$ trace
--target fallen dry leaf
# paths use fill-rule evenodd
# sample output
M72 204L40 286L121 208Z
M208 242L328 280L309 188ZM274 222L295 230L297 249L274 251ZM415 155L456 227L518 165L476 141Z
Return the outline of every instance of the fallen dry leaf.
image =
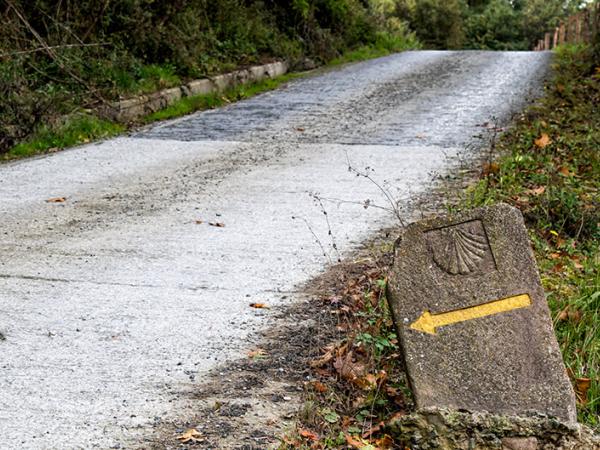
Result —
M202 442L203 440L202 434L192 427L191 429L186 430L182 435L176 437L178 438L175 438L179 440L183 443L187 443L189 442L193 443L198 442Z
M394 447L394 442L390 435L385 434L382 438L381 438L375 441L376 446L381 449L390 449Z
M573 310L569 309L567 312L568 318L571 322L575 323L579 323L581 320L583 315L581 311L582 310Z
M542 133L540 137L534 141L535 145L539 148L543 148L550 144L551 140L547 133Z
M209 222L210 227L211 226L218 227L220 228L225 227L225 224L221 222Z
M483 169L483 176L487 176L491 174L495 174L499 172L500 168L499 164L494 162L490 163L488 163L484 164Z
M342 378L346 379L353 382L363 375L365 371L365 365L353 361L353 351L349 351L345 357L339 355L334 362L334 367Z
M559 313L558 318L559 321L565 321L569 318L568 317L569 306L567 306Z
M205 222L202 220L195 220L195 223L198 224L202 224Z
M365 376L355 379L354 382L356 385L365 390L372 390L376 388L377 386L377 379L375 375L371 374L366 374Z
M582 377L580 378L576 378L575 381L576 386L575 386L578 402L584 405L588 402L587 394L589 389L591 385L591 378Z
M380 431L385 425L386 424L382 421L375 425L374 425L362 434L362 438L369 438L374 434Z
M268 308L270 307L263 303L250 303L249 306L253 308L262 309L270 309Z
M365 390L372 390L383 384L383 382L387 378L387 374L383 369L376 374L369 373L361 377L354 380L354 384L355 384Z
M537 196L542 194L545 192L546 188L545 186L539 186L539 187L531 189L525 191L525 193Z
M565 166L563 166L558 169L558 172L564 176L571 176L573 173Z
M247 353L248 357L253 358L262 358L266 356L268 354L267 353L264 349L258 348Z
M347 445L351 446L353 448L357 449L361 449L369 445L369 443L357 437L351 436L353 435L346 434L345 437Z
M334 357L334 353L336 350L336 344L332 344L325 347L326 353L321 357L310 362L310 366L314 368L319 368L324 366L330 362ZM338 349L337 352L338 355L344 353L347 349L347 343Z
M50 198L46 200L46 202L51 203L62 203L66 202L67 198L65 197L53 197L55 198Z
M305 129L301 127L297 127L296 130L300 132L304 132L305 130Z
M320 393L324 393L327 392L328 389L326 385L318 381L315 381L311 383L314 390Z
M321 357L310 362L310 366L313 368L317 368L322 367L329 363L334 357L333 352L329 351L326 353Z
M300 436L301 436L310 440L314 441L318 441L319 438L317 434L309 430L305 429L300 429L299 432Z

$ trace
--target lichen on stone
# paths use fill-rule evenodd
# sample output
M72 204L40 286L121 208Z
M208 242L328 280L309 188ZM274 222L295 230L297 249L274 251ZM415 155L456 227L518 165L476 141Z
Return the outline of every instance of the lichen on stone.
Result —
M388 425L386 431L393 437L395 442L401 443L412 450L528 450L532 449L555 450L600 450L600 436L587 427L579 424L564 423L552 417L536 414L526 417L511 417L478 412L459 411L436 408L424 408L412 414L400 417Z

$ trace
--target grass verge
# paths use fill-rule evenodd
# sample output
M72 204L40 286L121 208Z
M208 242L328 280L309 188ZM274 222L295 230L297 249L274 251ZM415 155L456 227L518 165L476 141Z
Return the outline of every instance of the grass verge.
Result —
M49 153L73 146L118 135L127 129L124 125L101 119L89 114L76 114L56 125L45 125L37 129L35 135L30 139L15 146L6 153L0 155L0 161L5 161L34 156L40 154Z
M600 195L600 68L593 68L589 49L582 47L566 47L558 50L555 60L555 76L542 100L520 117L512 128L505 133L497 144L501 156L488 161L479 178L450 209L465 209L503 201L518 207L525 217L551 310L557 337L576 393L579 421L600 432L600 253L599 249ZM359 263L346 279L332 280L332 287L321 296L322 307L333 308L338 318L339 338L322 349L322 356L311 363L314 379L307 388L305 405L299 416L298 428L284 437L281 448L345 448L368 449L405 448L400 436L389 437L385 426L397 416L411 411L412 403L399 362L397 344L383 288L392 250L383 246L373 261Z
M347 52L337 58L334 59L328 64L332 66L386 56L392 53L421 48L421 44L414 37L408 36L395 36L388 33L379 33L374 44L363 46Z
M151 114L141 119L146 123L150 123L158 121L170 119L186 115L197 111L215 108L254 96L267 91L273 90L277 88L288 81L302 77L303 73L289 73L275 78L271 78L256 82L238 85L221 92L210 93L210 94L186 97L166 108Z

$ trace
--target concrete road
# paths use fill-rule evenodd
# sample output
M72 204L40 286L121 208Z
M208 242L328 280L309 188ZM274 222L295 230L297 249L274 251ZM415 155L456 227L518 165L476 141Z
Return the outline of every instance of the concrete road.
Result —
M355 204L368 200L387 205L376 185L347 171L347 160L387 186L401 202L427 189L434 174L456 170L456 153L475 151L480 142L473 138L493 116L503 120L522 107L530 92L536 93L549 65L549 53L435 52L406 52L295 81L279 90L217 110L200 113L124 137L43 157L0 166L0 331L6 339L0 341L0 449L132 448L156 421L187 416L195 406L190 395L210 368L246 353L248 334L270 323L270 312L249 308L251 301L276 306L293 300L295 287L324 269L329 258L337 258L323 213L308 193L345 201L324 202L334 240L342 256L380 229L396 221L390 211ZM64 196L65 202L45 201Z

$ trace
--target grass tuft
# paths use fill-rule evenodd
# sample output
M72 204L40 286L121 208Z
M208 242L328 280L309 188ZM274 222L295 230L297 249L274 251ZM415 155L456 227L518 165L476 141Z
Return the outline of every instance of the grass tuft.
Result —
M17 145L6 153L0 155L1 160L12 160L56 151L68 147L91 142L93 140L103 139L117 135L125 131L125 126L109 121L100 119L94 116L87 114L77 114L56 125L45 125L37 129L36 133L32 137L26 141Z
M201 95L186 97L166 108L151 114L143 118L144 123L150 123L163 120L171 119L198 111L220 107L226 104L246 99L267 91L273 90L285 83L293 79L303 76L297 73L290 73L275 78L271 78L256 82L235 86L224 91Z

